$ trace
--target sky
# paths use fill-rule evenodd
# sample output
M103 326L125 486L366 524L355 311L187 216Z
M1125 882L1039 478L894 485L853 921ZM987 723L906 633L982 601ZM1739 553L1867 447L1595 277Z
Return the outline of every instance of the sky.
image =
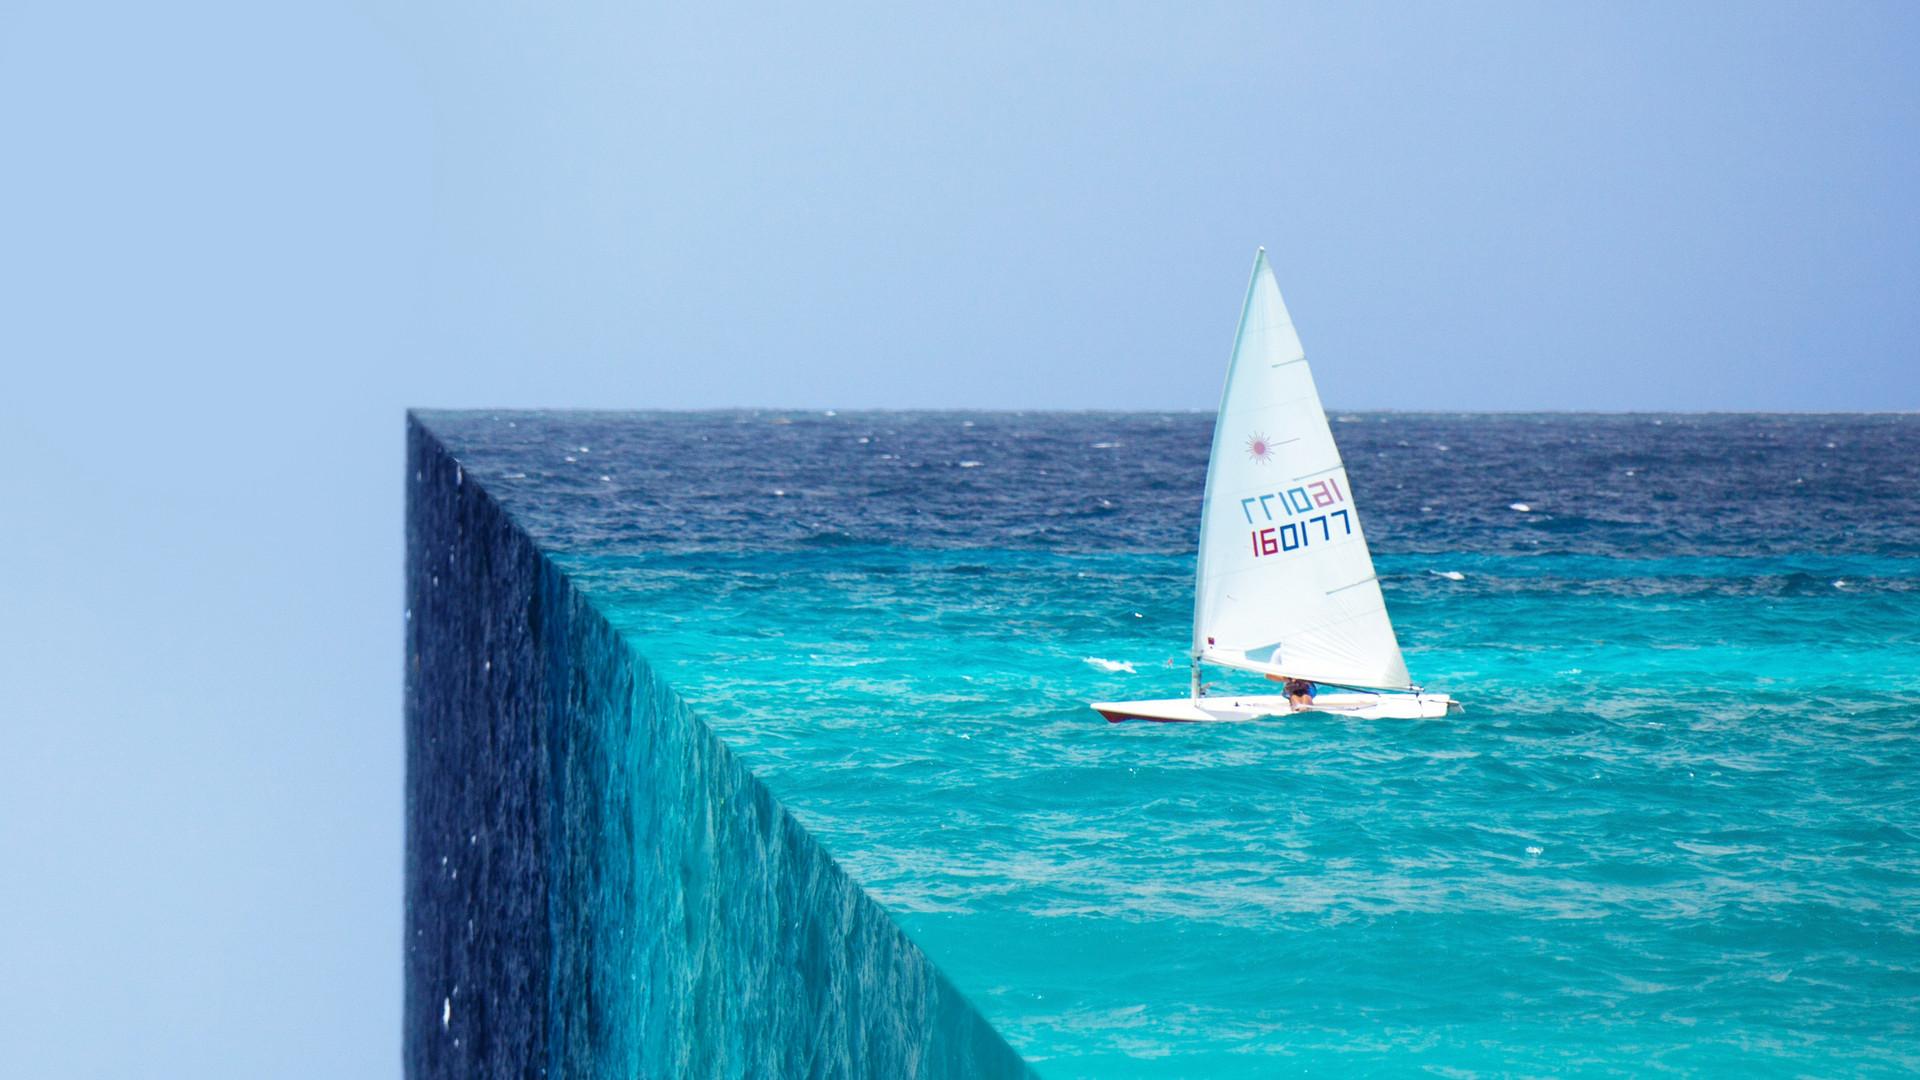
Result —
M400 981L402 432L406 406L1212 409L1255 247L1267 246L1328 404L1339 409L1915 410L1920 400L1920 7L1905 4L995 5L788 6L217 4L0 5L0 475L0 678L0 1074L19 1075L371 1076L398 1070Z

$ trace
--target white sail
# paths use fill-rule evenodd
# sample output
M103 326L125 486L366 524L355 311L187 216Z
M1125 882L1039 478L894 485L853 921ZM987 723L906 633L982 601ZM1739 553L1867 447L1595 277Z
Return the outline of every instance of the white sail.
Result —
M1384 604L1345 471L1301 346L1263 250L1257 255L1216 424L1203 502L1195 603L1193 650L1204 661L1331 684L1386 689L1408 689L1409 675Z

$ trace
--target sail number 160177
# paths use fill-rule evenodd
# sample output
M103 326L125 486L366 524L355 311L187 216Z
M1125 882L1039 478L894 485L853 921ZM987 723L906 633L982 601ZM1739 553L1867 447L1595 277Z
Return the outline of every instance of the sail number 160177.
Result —
M1350 509L1331 510L1326 508L1345 501L1345 495L1336 478L1330 477L1312 484L1240 500L1243 512L1249 524L1258 524L1252 509L1258 507L1266 521L1275 521L1274 504L1278 505L1284 517L1293 519L1277 525L1250 530L1250 540L1255 558L1288 552L1311 546L1317 540L1323 543L1350 535L1353 530Z
M1258 558L1309 547L1316 542L1325 542L1351 535L1353 530L1350 511L1345 508L1302 520L1255 530L1250 533L1254 556ZM1336 522L1342 528L1334 529Z
M1263 520L1272 521L1279 519L1273 511L1276 503L1285 518L1312 514L1315 510L1345 501L1346 496L1337 479L1329 477L1322 480L1280 491L1243 498L1239 501L1247 522L1253 525L1257 520L1252 511L1256 508L1261 509Z

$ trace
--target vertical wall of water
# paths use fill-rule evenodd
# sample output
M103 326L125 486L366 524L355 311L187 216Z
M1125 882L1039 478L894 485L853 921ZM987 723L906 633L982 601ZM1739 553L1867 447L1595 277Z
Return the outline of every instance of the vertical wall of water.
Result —
M408 1076L809 1076L962 1077L1026 1075L1027 1067L902 932L661 680L416 417L409 420L406 706L407 783L405 1059Z

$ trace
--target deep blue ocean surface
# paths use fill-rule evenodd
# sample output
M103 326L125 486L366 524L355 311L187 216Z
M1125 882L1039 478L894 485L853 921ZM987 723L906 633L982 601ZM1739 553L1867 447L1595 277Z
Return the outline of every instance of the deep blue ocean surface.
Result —
M1045 1076L1257 1076L1290 1071L1908 1073L1920 1070L1920 417L1337 415L1334 427L1414 679L1465 702L1464 714L1437 721L1359 721L1311 714L1246 725L1107 725L1085 703L1183 693L1198 507L1212 418L1193 414L437 414L434 431Z

